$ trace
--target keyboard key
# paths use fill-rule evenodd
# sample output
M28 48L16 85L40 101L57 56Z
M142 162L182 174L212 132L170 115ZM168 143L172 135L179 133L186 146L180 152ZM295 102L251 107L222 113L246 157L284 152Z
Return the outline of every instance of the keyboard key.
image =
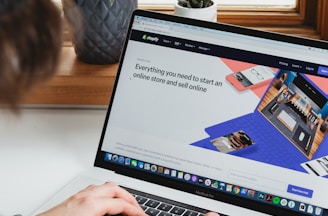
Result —
M145 203L148 199L140 196L136 196L135 198L137 201L139 205L141 205Z
M155 216L161 211L151 208L148 209L144 212L150 216Z
M157 209L161 210L162 211L168 212L172 209L172 205L166 204L167 203L162 203Z
M161 203L159 201L153 200L149 200L149 201L145 203L145 207L146 206L153 208L155 208Z
M193 211L188 210L182 215L185 216L196 216L199 214L197 212L193 212Z
M167 212L162 212L157 216L172 216L172 214Z
M169 212L177 215L182 215L184 213L185 209L177 207L175 207Z

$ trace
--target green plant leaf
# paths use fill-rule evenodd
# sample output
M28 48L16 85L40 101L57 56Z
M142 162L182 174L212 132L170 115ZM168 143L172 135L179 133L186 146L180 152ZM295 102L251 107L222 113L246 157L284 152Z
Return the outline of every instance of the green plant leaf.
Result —
M111 7L114 3L116 1L114 0L109 0L110 4Z
M203 0L204 4L204 8L205 7L211 6L211 0Z
M188 0L178 0L178 4L183 7L188 7L188 3L190 5Z
M198 8L202 7L202 0L201 1L197 0L190 0L191 6L194 8Z

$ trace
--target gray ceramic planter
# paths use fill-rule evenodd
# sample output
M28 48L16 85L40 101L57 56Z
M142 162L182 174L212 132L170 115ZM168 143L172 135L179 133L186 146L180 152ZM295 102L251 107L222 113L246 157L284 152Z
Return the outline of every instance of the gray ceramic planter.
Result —
M126 34L130 18L133 10L137 8L137 0L115 0L113 5L110 0L62 0L63 3L64 13L70 27L72 37L72 41L78 58L86 63L97 64L109 64L118 62Z

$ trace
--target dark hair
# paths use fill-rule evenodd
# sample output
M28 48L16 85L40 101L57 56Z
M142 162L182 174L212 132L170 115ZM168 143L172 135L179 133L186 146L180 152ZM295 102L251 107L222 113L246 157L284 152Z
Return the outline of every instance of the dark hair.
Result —
M34 86L44 80L52 76L56 70L60 54L62 43L62 21L59 9L49 0L0 0L0 103L9 105L12 109L16 109L23 96Z

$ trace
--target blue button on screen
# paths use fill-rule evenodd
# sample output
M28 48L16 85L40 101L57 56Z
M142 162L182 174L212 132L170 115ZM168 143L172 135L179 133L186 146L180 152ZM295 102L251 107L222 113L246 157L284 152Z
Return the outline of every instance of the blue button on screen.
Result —
M310 198L312 198L313 194L313 190L308 189L300 187L293 185L288 185L288 187L287 192L302 196Z
M321 65L318 69L318 74L321 75L328 76L328 68L326 67L322 67Z

